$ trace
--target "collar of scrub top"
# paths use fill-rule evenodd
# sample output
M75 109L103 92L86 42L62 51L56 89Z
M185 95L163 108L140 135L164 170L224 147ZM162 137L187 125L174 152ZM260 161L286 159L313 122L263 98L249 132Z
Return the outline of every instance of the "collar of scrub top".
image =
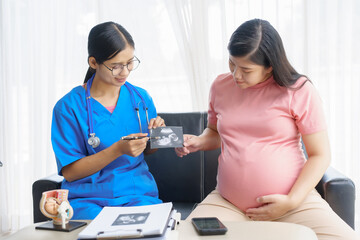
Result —
M89 144L95 148L100 144L100 140L99 138L95 136L95 132L93 124L92 113L92 111L90 99L91 98L90 91L95 74L95 72L92 77L88 80L87 84L86 95L85 93L86 98L87 110L89 125L90 136L88 140ZM148 111L148 109L144 100L140 93L134 86L127 82L125 82L125 86L128 90L129 91L133 107L137 113L138 120L139 124L140 132L142 132L141 120L139 112L139 108L137 104L136 105L135 97L133 92L135 92L140 98L144 108L146 116L147 124L149 124Z

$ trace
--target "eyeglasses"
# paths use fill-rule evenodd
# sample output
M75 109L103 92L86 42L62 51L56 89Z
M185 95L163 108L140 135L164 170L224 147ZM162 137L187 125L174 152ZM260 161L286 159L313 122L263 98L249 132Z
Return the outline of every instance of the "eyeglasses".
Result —
M123 70L125 65L129 72L134 70L139 66L140 62L140 61L135 55L133 59L129 62L126 64L118 64L111 68L107 66L103 63L103 64L107 69L111 71L113 76L116 76L120 74Z

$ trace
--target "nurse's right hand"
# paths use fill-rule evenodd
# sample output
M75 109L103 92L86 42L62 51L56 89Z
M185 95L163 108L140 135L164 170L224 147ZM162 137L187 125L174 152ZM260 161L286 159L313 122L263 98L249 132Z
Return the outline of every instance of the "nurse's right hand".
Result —
M190 153L194 152L199 151L201 146L199 137L195 135L185 134L183 136L184 141L183 145L184 147L179 148L175 148L175 153L176 151L177 156L182 157L187 155Z
M120 150L122 154L125 154L130 156L135 157L139 156L145 149L147 144L147 142L149 139L149 137L147 137L147 133L138 133L136 134L131 134L127 136L130 137L142 137L144 138L133 140L121 140L118 142L120 145Z

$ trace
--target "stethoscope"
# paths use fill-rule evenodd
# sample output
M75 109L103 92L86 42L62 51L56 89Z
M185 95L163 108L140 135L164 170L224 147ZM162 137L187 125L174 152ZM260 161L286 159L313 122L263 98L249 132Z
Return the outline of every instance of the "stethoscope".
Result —
M90 94L90 90L95 74L93 74L93 76L89 79L87 83L87 87L85 97L86 95L87 112L89 124L89 133L88 144L92 146L94 148L98 147L100 144L100 139L95 134L95 132L93 124L92 111L90 99L91 98ZM139 124L140 131L142 134L142 128L140 115L139 110L139 108L136 103L135 98L133 91L134 92L139 96L143 105L145 111L147 124L149 124L148 112L148 108L143 98L140 93L134 86L127 82L125 82L124 86L128 89L132 102L132 104L137 114L137 116Z

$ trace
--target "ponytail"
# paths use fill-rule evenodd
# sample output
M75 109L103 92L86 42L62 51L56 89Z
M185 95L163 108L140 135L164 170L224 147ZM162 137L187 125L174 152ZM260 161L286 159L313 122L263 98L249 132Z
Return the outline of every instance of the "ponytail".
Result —
M90 67L89 67L86 74L84 81L84 83L88 83L87 82L92 76L96 71L96 70Z

